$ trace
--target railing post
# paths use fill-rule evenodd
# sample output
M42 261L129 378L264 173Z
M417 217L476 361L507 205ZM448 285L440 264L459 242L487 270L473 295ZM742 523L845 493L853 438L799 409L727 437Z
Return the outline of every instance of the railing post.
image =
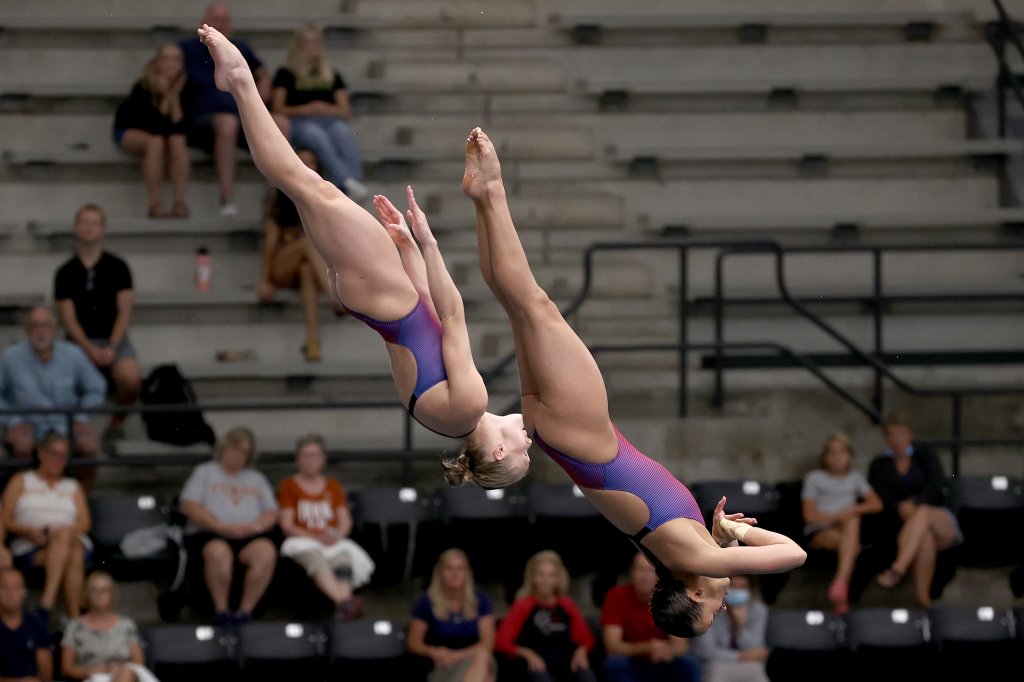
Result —
M962 452L962 394L958 392L955 392L951 395L952 401L952 475L955 477L959 476L960 468L960 459Z
M724 378L722 344L724 343L724 317L723 264L725 252L720 250L716 256L715 265L714 338L715 345L714 356L715 360L714 379L714 386L712 402L713 407L721 407L724 403Z
M883 292L882 269L882 250L876 247L872 249L873 271L873 302L874 352L877 359L881 362L883 350L883 322L882 299ZM883 375L879 369L875 368L873 403L879 415L883 413Z
M688 257L689 249L682 245L678 250L680 260L679 269L679 350L678 367L679 380L678 417L683 418L688 417Z

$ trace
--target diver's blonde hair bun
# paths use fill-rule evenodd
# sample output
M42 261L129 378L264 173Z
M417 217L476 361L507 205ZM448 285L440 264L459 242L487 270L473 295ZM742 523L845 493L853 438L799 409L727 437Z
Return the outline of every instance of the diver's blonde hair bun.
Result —
M448 457L442 459L442 465L444 469L446 481L450 486L457 487L461 487L470 481L473 477L473 473L469 467L469 458L464 451L454 456Z

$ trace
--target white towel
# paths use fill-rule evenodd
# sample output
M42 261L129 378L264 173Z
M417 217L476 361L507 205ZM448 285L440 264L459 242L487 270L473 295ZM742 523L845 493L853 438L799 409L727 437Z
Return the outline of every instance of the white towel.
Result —
M158 678L150 671L146 667L133 663L124 663L123 665L131 669L136 675L137 682L159 682ZM96 673L87 678L85 682L110 682L114 675L107 673Z

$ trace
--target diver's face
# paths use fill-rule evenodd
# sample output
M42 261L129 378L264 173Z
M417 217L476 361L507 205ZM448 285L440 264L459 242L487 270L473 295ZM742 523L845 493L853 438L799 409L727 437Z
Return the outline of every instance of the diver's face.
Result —
M731 583L730 578L705 578L702 582L703 593L701 597L704 619L702 626L704 632L710 627L715 617L727 610L725 599Z

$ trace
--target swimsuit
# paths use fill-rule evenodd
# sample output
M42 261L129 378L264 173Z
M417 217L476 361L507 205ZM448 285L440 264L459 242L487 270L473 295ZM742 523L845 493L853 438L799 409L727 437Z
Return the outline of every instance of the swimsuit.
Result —
M416 364L417 380L408 403L408 412L418 422L430 431L449 438L464 438L469 435L453 436L436 431L416 418L414 410L418 398L431 388L447 379L442 352L442 332L440 323L430 311L421 297L413 310L400 319L392 321L379 321L358 312L349 309L350 313L381 335L386 342L408 348L412 353Z
M613 426L619 449L613 459L602 464L583 462L555 449L544 441L539 433L534 432L534 440L547 454L565 470L573 481L581 487L596 490L610 490L628 492L640 498L648 508L649 518L644 528L628 537L656 568L665 569L653 553L640 542L645 536L667 522L677 518L688 518L705 525L699 506L691 491L673 476L664 466L641 453Z

